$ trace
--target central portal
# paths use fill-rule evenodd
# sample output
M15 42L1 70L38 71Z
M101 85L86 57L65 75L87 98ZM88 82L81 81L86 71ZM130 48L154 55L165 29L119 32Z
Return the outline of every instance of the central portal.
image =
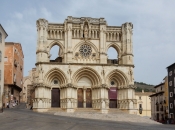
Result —
M77 103L78 108L92 108L92 92L91 87L92 85L90 80L88 80L90 79L86 77L82 77L78 82L77 84L78 86L77 94L78 104Z
M51 94L51 107L60 107L60 89L58 88L53 88Z

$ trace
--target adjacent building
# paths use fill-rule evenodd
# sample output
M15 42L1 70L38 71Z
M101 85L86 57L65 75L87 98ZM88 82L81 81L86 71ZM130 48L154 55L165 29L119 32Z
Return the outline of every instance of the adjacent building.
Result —
M33 80L36 69L37 68L33 68L33 69L29 71L29 75L23 78L23 82L22 95L22 102L24 102L28 104L32 104L32 99L34 99L34 96L35 92L34 91Z
M169 118L170 118L174 119L175 117L175 63L173 63L173 64L167 67L168 75L168 89L169 91L168 90L169 100Z
M135 97L134 83L133 42L132 38L133 32L133 23L127 22L119 26L109 26L104 18L79 17L81 18L68 16L63 23L50 23L44 19L37 20L37 39L36 62L36 73L34 82L35 92L35 97L33 101L33 109L36 111L46 111L52 107L59 107L66 110L68 112L74 112L75 109L80 108L88 108L97 109L103 113L107 113L109 108L117 108L132 114L137 114L137 101ZM107 51L111 46L117 51L118 55L115 59L108 59ZM50 51L53 46L59 46L58 58L50 59L51 55Z
M152 117L151 116L151 98L149 96L153 94L152 92L144 92L144 90L141 91L143 92L137 92L135 93L137 101L137 108L138 110L137 115L144 116Z
M24 57L22 47L20 43L8 42L6 42L5 44L5 48L4 65L4 97L3 102L6 104L8 101L11 104L15 102L19 103L21 98L20 95L21 90L22 92L23 79L23 75L24 61Z
M164 85L165 84L164 80L163 82L159 84L154 87L156 91L156 93L152 95L150 95L151 99L151 118L154 120L160 121L160 122L165 120L165 119L169 117L166 117L166 115L165 110L166 112L165 103L165 98L164 91L165 93L165 89Z
M5 44L5 40L8 35L0 23L0 112L4 111L3 110L3 104L2 99L3 101L4 86L4 56Z

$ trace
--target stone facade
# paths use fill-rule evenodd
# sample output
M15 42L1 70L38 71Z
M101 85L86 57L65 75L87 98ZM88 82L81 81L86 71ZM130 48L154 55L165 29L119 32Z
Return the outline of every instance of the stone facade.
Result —
M2 112L3 103L2 100L3 100L2 97L3 99L4 87L4 55L5 51L4 53L5 47L5 39L8 35L1 25L0 23L0 112Z
M59 97L56 99L60 100L57 105L58 106L64 109L68 112L73 112L78 107L90 107L101 110L102 114L108 112L110 102L108 93L111 87L116 88L116 92L117 108L128 112L132 114L136 114L137 102L135 96L133 67L134 69L133 58L132 35L133 23L125 23L120 26L108 26L106 20L103 18L94 18L86 17L76 18L69 15L62 24L56 23L50 23L44 19L40 19L36 21L37 27L36 69L34 84L35 88L35 98L33 101L33 109L36 111L46 111L52 106L54 95L56 88L58 89ZM108 59L107 54L109 47L115 48L118 54L117 59L111 60ZM50 50L55 45L59 45L59 56L54 60L50 60L51 55Z
M34 100L34 92L33 83L34 79L32 78L34 78L34 74L36 70L36 68L31 68L33 69L29 71L29 75L23 78L23 82L22 95L22 101L28 104L32 104L32 97Z

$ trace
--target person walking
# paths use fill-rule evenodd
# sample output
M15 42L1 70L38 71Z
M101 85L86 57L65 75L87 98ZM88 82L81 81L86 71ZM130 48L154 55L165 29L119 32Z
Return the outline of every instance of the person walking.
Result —
M7 101L6 105L8 105L5 107L9 108L9 103Z

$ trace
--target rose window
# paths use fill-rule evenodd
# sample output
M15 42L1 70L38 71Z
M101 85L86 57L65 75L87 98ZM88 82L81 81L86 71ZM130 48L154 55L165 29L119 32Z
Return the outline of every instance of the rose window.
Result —
M86 57L90 56L92 51L91 47L89 45L85 44L81 46L79 51L80 51L81 56Z

